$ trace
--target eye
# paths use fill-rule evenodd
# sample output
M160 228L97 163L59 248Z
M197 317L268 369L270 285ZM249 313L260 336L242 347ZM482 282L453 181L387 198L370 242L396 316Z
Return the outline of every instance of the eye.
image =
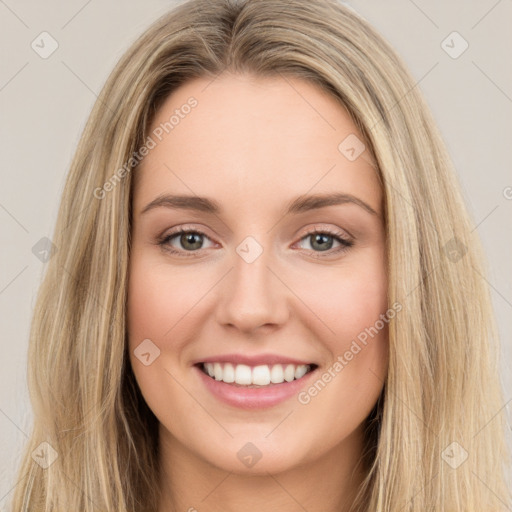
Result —
M328 230L320 230L315 228L315 230L311 231L300 240L303 241L308 241L311 248L312 249L306 248L315 252L327 252L330 254L341 252L346 250L352 246L353 242L347 239L345 234L337 231L335 232ZM333 248L336 243L338 247Z
M210 248L214 245L210 238L204 233L195 229L187 229L181 226L181 229L162 237L157 243L165 250L173 254L185 257L198 257L201 249L205 249L204 244L205 239L211 242ZM326 253L326 256L340 253L349 249L353 244L352 240L347 239L345 234L340 231L331 231L327 229L322 230L315 228L300 239L299 244L304 241L308 242L311 247L306 249L323 257L322 253Z
M188 230L183 228L173 233L168 234L158 241L159 246L172 253L180 253L180 255L189 256L195 256L195 254L185 254L188 253L193 253L205 248L203 245L204 243L204 238L210 240L206 234L196 230ZM175 247L177 243L179 247Z

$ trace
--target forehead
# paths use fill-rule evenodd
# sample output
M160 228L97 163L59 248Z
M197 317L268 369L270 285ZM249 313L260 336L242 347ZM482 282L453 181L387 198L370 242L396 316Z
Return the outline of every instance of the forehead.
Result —
M213 196L223 203L235 197L244 199L245 204L258 205L278 203L282 206L283 196L295 196L309 192L316 193L340 191L360 196L378 210L381 202L381 192L375 166L367 149L355 160L345 150L354 147L358 153L363 147L363 137L340 102L317 86L303 80L287 77L270 78L241 75L224 74L214 79L200 78L189 81L173 92L164 102L156 114L149 133L155 144L137 170L136 204L151 199L163 191Z

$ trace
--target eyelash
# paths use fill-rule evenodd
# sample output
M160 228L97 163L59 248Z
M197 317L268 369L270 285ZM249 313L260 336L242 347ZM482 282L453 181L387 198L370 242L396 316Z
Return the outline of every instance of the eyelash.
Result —
M178 250L169 245L169 242L174 238L186 234L195 234L209 238L206 234L195 229L187 229L181 228L180 230L166 235L160 238L156 243L166 251L180 256L181 257L199 257L197 253L201 251L201 249L193 251ZM322 251L318 251L308 250L316 254L322 255L324 253L328 256L345 252L351 248L354 244L352 241L346 239L342 233L325 229L321 230L316 228L304 235L300 240L301 241L315 234L324 234L332 237L341 244L339 248Z

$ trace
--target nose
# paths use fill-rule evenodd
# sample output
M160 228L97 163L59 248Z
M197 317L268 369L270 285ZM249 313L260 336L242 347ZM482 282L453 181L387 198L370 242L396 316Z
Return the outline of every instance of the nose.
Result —
M236 253L233 260L233 267L224 280L216 311L217 322L221 325L231 327L245 333L252 333L258 330L279 327L285 323L289 315L289 290L277 276L278 272L272 268L272 260L269 250L265 250L256 260L249 263Z

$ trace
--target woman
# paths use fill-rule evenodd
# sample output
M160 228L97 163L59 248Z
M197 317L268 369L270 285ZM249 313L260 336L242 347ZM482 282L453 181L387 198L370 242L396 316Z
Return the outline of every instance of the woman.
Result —
M179 510L442 511L504 510L510 501L503 477L503 428L491 308L482 269L482 255L445 149L418 89L396 54L366 22L336 1L246 0L241 2L190 0L160 19L123 56L99 96L76 152L62 200L54 241L58 249L48 266L32 325L29 380L35 420L14 500L14 510L155 511Z

